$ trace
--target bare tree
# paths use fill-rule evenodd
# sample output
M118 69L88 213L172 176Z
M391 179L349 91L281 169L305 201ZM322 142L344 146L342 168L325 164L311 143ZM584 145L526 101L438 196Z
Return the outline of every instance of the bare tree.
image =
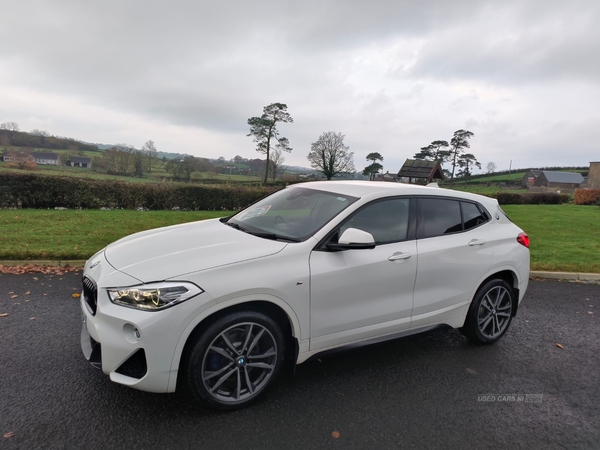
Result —
M280 103L274 103L264 107L262 117L252 117L248 119L248 125L250 125L250 133L246 136L253 136L253 142L257 143L257 151L266 155L265 173L264 184L268 179L269 167L271 159L270 153L273 141L277 141L282 150L288 152L292 151L287 138L279 136L279 132L277 126L277 122L289 123L293 123L293 119L287 111L287 105Z
M488 174L493 173L496 171L497 167L496 163L492 162L488 162L486 166L486 169Z
M37 129L33 129L30 133L33 135L41 136L45 137L49 137L50 135L50 133L44 130Z
M9 135L11 145L13 144L16 134L19 130L19 125L15 122L2 122L4 123L0 123L0 130L7 130Z
M344 145L343 141L345 136L340 133L330 132L326 132L321 135L317 141L311 144L311 151L307 157L310 162L312 167L323 172L328 181L329 180L339 174L343 173L354 172L353 156L353 152L349 152L349 147Z
M153 140L149 140L143 145L142 150L143 154L146 156L147 166L147 172L151 174L153 161L157 160L157 150L155 144Z
M278 169L285 160L286 159L282 156L283 152L283 151L279 146L275 146L277 147L271 152L271 161L272 179L275 180L276 178Z

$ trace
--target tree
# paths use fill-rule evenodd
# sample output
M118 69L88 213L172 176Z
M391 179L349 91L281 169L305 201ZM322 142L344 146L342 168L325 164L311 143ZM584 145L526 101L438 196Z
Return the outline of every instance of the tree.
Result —
M17 123L15 122L4 122L0 124L0 130L7 130L9 135L10 140L10 144L12 145L17 132L19 131L19 127Z
M6 166L11 168L15 168L23 170L33 170L37 169L37 165L34 158L31 154L31 149L26 148L21 150L15 151L9 151L7 155L9 160Z
M134 164L135 154L137 151L131 145L125 144L118 144L103 152L103 164L107 169L110 174L123 175L121 176L130 174L136 170Z
M266 154L265 173L264 183L266 183L268 178L270 160L271 160L270 154L273 139L277 141L282 151L288 152L292 151L287 138L280 137L277 127L277 123L293 123L293 119L287 111L287 105L280 103L274 103L264 107L261 117L250 117L247 122L250 127L250 133L246 136L253 136L253 142L257 143L257 152Z
M481 165L473 154L468 153L460 155L457 165L462 169L458 173L459 176L465 178L470 178L473 166L475 166L481 169Z
M497 167L495 163L493 162L488 162L487 166L486 164L486 169L488 174L493 173L496 171Z
M372 152L367 155L366 158L367 161L371 161L371 164L366 167L363 171L363 175L368 176L370 180L373 180L378 172L384 168L381 164L376 161L383 161L383 157L380 153L376 152Z
M275 180L277 175L277 171L278 169L285 160L285 158L281 155L283 154L283 150L278 146L276 146L273 150L271 154L271 167L272 179Z
M354 172L353 156L353 152L349 152L349 147L344 145L343 141L345 136L340 133L330 132L326 132L321 135L317 141L311 144L311 151L307 157L313 168L322 171L328 181L332 178L341 173Z
M146 158L147 164L147 173L151 173L153 161L157 159L157 150L153 140L149 140L142 146L142 151Z
M470 147L469 139L475 135L471 132L466 130L462 129L455 131L452 139L450 143L451 147L449 156L451 159L452 166L451 179L452 184L454 177L455 169L458 164L459 159L461 154L464 153L465 149Z
M177 180L182 180L189 181L193 172L201 171L201 169L206 167L206 163L203 159L189 155L186 155L182 158L169 159L165 165L165 170L173 175L173 178Z
M433 142L426 147L422 147L419 152L414 155L415 159L435 161L439 161L441 165L442 163L447 162L451 152L447 149L449 146L447 141L439 140Z

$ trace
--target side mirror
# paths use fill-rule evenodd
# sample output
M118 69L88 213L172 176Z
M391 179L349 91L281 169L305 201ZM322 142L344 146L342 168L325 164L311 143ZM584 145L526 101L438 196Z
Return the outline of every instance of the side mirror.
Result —
M338 241L338 243L329 243L325 245L329 250L336 251L340 251L354 249L370 249L375 248L375 242L373 237L370 233L354 228L348 228L343 232Z

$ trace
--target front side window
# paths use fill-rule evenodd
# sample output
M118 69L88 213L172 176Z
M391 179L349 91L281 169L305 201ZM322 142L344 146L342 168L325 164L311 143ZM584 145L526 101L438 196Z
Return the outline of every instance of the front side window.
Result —
M263 199L238 213L226 222L229 225L260 237L293 241L300 241L308 238L341 212L357 200L357 198L341 194L294 186L277 192Z
M383 244L402 241L407 238L409 218L409 199L405 198L395 198L369 204L360 210L341 226L339 233L340 236L347 228L356 228L371 234L377 244Z

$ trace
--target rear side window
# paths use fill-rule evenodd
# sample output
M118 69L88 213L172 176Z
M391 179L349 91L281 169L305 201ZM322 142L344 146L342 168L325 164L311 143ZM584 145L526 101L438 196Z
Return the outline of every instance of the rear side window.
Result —
M421 198L418 200L419 208L419 238L427 238L445 235L470 230L475 228L489 221L490 216L485 209L477 204L466 201L460 201L455 199L439 198Z
M420 238L426 238L444 235L462 231L462 224L460 202L456 200L448 199L426 198L419 199L420 211Z
M467 202L461 202L462 214L463 215L464 229L466 231L474 228L486 222L487 222L487 218L479 209L475 204Z

